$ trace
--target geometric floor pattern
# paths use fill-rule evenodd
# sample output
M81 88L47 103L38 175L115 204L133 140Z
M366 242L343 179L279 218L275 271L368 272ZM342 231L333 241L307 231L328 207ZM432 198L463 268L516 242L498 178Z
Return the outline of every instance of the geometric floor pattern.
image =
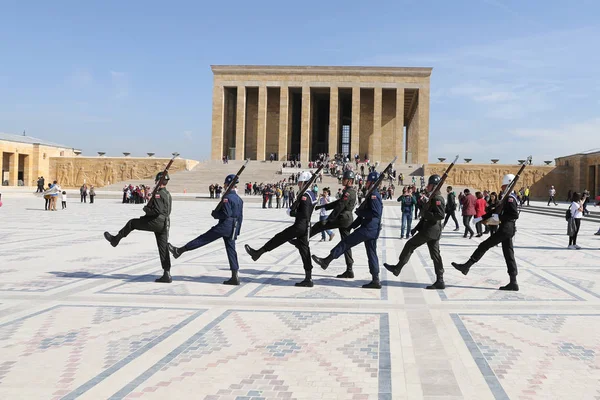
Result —
M291 222L283 210L261 209L258 202L246 201L244 224L237 245L242 285L233 287L220 284L230 276L222 240L172 260L173 284L162 285L152 282L161 272L153 234L134 232L113 249L102 237L102 231L116 232L128 219L141 215L140 205L125 205L115 200L97 200L94 205L70 202L66 211L43 212L43 200L30 195L3 193L0 230L0 398L30 399L147 399L188 398L208 400L311 399L600 399L600 238L592 234L599 228L584 220L578 241L583 250L567 250L566 223L563 219L522 213L514 243L521 291L503 293L496 288L508 282L501 247L491 249L464 277L449 262L467 260L481 239L462 239L462 233L445 230L440 245L445 268L446 291L424 290L435 276L426 246L418 249L398 278L382 270L382 290L366 290L359 287L370 280L364 244L353 249L355 280L335 279L345 268L343 257L332 262L328 270L313 269L314 288L293 287L304 276L297 249L287 244L253 262L242 249L245 243L258 247ZM207 201L174 201L169 240L179 247L214 225L209 213L215 204ZM377 244L380 264L396 261L406 241L399 239L399 209L396 202L385 202L383 228ZM319 236L310 241L311 253L324 257L338 242L338 235L330 242L319 242Z

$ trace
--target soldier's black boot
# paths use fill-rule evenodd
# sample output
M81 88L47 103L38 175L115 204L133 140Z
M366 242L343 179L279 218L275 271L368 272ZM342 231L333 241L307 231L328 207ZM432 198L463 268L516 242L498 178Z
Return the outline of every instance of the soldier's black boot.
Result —
M445 289L445 284L443 278L443 276L437 276L436 280L433 284L426 287L426 289L436 289L441 290Z
M169 242L168 244L168 249L169 251L175 259L179 258L183 253L187 251L185 247L181 247L179 248L172 246Z
M352 266L349 266L344 273L337 275L336 278L351 279L355 278L354 277L353 269Z
M334 258L330 255L324 258L317 257L316 255L312 255L312 259L324 270L326 270L333 259Z
M235 271L231 271L231 275L232 275L230 279L223 282L223 284L228 285L239 285L240 283L237 270L233 270Z
M460 264L453 262L451 263L453 267L463 273L463 275L467 275L471 266L475 263L471 258L464 264Z
M265 251L261 248L257 250L253 249L248 245L245 245L244 247L246 251L251 257L254 260L252 261L257 261L262 255Z
M171 283L172 281L172 279L169 271L165 270L164 269L163 275L159 278L156 279L155 282L162 283Z
M519 287L517 283L516 278L511 276L510 279L510 283L506 285L499 288L499 290L510 291L519 291Z
M382 287L378 276L374 276L372 279L372 281L366 284L362 285L362 288L373 289L381 289L381 287Z
M313 287L312 275L312 271L310 270L305 270L305 278L303 281L295 283L295 286L300 287Z
M394 276L399 276L404 265L402 265L399 261L399 263L395 265L391 265L386 263L384 263L384 266L386 269L394 274Z
M115 247L119 244L121 238L120 235L113 236L108 232L104 232L104 238L108 241L109 241L112 246Z

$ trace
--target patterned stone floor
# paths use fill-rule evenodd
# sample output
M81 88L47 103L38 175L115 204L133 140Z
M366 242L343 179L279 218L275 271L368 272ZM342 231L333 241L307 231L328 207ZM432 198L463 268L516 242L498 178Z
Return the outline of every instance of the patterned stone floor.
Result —
M66 211L44 212L41 201L30 195L5 193L0 211L0 399L147 399L188 398L208 400L311 399L600 399L600 238L592 235L599 227L583 223L579 242L583 250L567 251L566 223L561 219L523 213L515 242L521 292L505 293L495 289L508 281L500 247L491 250L467 277L452 269L450 261L465 261L481 240L464 240L459 232L445 231L441 244L448 288L444 291L424 291L434 274L426 247L418 250L399 278L382 272L383 290L373 291L359 288L370 279L363 245L354 249L356 280L344 282L333 277L344 269L343 260L335 261L327 271L314 269L314 288L297 288L292 285L303 277L297 250L288 244L254 262L243 252L243 244L261 245L290 221L283 210L261 210L256 202L246 204L246 217L238 245L243 284L232 288L221 284L229 273L222 241L173 260L174 283L163 286L152 281L161 272L153 235L136 231L114 250L102 237L103 230L115 231L130 218L140 215L140 206L119 204L116 200L102 200L93 205L70 202ZM172 243L180 246L212 225L209 202L174 202L171 235ZM380 262L395 262L405 241L399 240L399 209L390 203L385 209L385 222L378 245ZM337 237L331 242L310 241L313 253L323 257L338 241Z

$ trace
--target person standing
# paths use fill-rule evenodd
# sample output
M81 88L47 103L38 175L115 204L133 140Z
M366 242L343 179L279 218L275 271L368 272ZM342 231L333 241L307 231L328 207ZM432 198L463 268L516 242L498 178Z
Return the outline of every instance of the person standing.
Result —
M87 201L87 188L85 184L83 184L80 188L80 193L81 201L79 202L86 203Z
M362 285L363 288L374 289L381 289L381 285L379 277L379 262L377 254L377 241L381 228L381 222L383 210L383 203L377 187L366 200L366 207L357 209L356 213L358 217L353 222L349 227L356 229L350 235L343 239L332 249L327 257L320 258L313 254L312 259L325 270L326 270L331 262L347 252L349 249L364 241L368 259L369 268L372 278L371 282ZM366 186L368 190L379 178L379 174L375 171L368 174Z
M487 202L484 198L482 193L478 191L476 192L475 213L475 217L480 220L486 213ZM483 236L483 225L481 220L476 223L476 227L477 233L476 237L480 237Z
M584 207L583 205L586 197L584 194L583 198L579 193L575 192L572 195L572 201L569 207L570 215L568 222L568 230L569 242L568 249L575 250L581 249L581 247L577 245L577 239L578 233L580 229L581 219L583 216Z
M526 186L524 193L524 197L523 204L527 203L525 204L528 206L530 206L530 187L528 186Z
M276 207L277 209L281 208L281 202L282 192L279 186L278 185L275 189L276 201Z
M458 231L460 230L458 221L455 214L457 205L456 196L453 190L452 186L448 186L446 190L447 192L447 196L445 212L446 214L443 226L444 229L450 218L452 218L454 222L456 227L453 231Z
M61 196L62 208L63 210L67 208L67 193L66 191L62 191Z
M498 196L496 192L492 192L490 195L490 199L487 205L486 210L486 214L492 214L494 209L498 206ZM498 225L486 225L487 231L490 235L490 236L494 234L498 231Z
M95 190L93 185L91 185L90 188L89 192L90 198L90 204L93 204L94 202L94 198L96 195Z
M327 221L328 214L327 210L324 208L327 204L331 203L330 197L327 188L324 188L322 193L320 197L319 196L318 206L320 210L319 220L321 224L325 224L326 219ZM321 231L321 240L323 243L326 239L326 233L329 237L329 241L333 240L334 232L330 229L325 229Z
M61 192L61 189L57 182L58 181L53 181L53 183L49 185L49 189L44 192L44 195L49 197L48 200L48 206L47 210L54 211L56 211L56 205L58 197Z
M462 207L462 211L463 223L465 230L463 238L466 238L468 234L470 240L473 236L474 232L470 225L473 218L476 213L475 208L476 198L471 194L469 189L467 187L464 191L464 195L461 201Z
M245 244L245 250L251 257L256 262L265 252L269 252L289 241L293 239L297 239L294 244L298 248L303 264L305 272L305 276L304 280L295 284L295 286L304 287L313 287L312 274L312 265L310 255L310 249L308 243L308 232L311 216L317 200L315 194L310 190L306 190L299 199L299 203L297 209L288 209L288 215L296 219L293 224L277 234L260 248L256 250ZM304 182L308 182L312 176L310 172L302 172L298 179L298 185L300 189Z
M400 239L404 238L409 239L410 235L411 228L413 216L413 210L416 204L416 201L412 194L411 188L403 188L403 192L401 196L396 200L401 203L401 211L402 215L401 226L401 235Z
M175 259L179 258L185 252L197 249L211 243L217 239L222 238L224 242L231 272L231 278L222 283L226 285L240 285L238 273L239 266L235 242L240 233L243 220L243 202L234 189L222 198L222 207L212 211L211 216L219 222L209 230L188 243L182 247L175 247L169 243L168 246L169 251ZM225 178L224 185L224 189L227 190L228 186L237 184L239 180L234 181L236 174L230 174Z
M172 198L166 187L170 178L167 172L164 179L164 184L160 186L153 198L143 209L146 214L142 217L129 220L121 230L114 236L108 232L104 232L104 237L114 247L118 246L119 242L135 230L154 232L159 252L163 275L154 281L161 283L171 283L172 279L170 274L171 264L168 248L168 240L170 221L170 215L172 208ZM159 184L164 172L160 172L156 175L155 184Z
M442 178L438 175L434 174L429 177L426 189L432 198L423 205L422 218L420 225L414 229L418 229L418 233L406 242L396 265L391 265L384 262L384 267L398 277L402 269L409 261L411 256L416 249L424 244L427 244L431 259L433 260L436 277L436 281L425 288L430 289L445 289L445 285L443 277L444 272L443 263L439 248L439 241L441 237L442 227L442 220L444 219L446 206L443 196L437 191L431 194Z
M556 206L558 205L555 200L556 191L553 185L549 190L549 199L547 205L548 206L550 206L551 201Z
M498 244L502 243L502 249L507 268L510 281L507 285L500 287L499 290L512 291L518 291L517 277L518 271L514 255L513 242L512 240L516 232L516 221L519 217L518 204L517 197L514 192L507 195L508 197L500 210L496 208L492 210L491 218L500 221L499 229L496 233L489 237L480 244L471 256L468 261L462 264L452 262L453 267L465 275L467 275L471 267L480 260L487 251ZM502 180L502 191L510 184L515 177L513 174L506 174Z

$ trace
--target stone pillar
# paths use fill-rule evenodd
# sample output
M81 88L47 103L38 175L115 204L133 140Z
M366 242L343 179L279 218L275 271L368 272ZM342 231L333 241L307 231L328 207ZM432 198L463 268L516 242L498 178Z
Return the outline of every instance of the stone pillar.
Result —
M354 155L359 153L360 137L360 116L361 110L360 103L360 87L352 87L352 100L351 123L351 144L350 146L351 160L353 160Z
M414 115L409 123L409 131L407 141L407 150L411 152L412 156L412 163L420 164L424 164L428 163L429 123L429 104L430 98L429 91L429 87L419 89L417 101L417 106Z
M245 86L238 86L237 89L236 125L236 151L235 156L236 160L243 160L245 157L245 126L246 104L246 90Z
M309 161L310 153L311 110L311 95L309 86L303 86L302 89L301 131L300 150L300 160L305 163Z
M278 157L279 161L287 161L288 151L288 139L289 123L288 125L289 117L289 90L287 86L280 86L280 109L279 130L278 153Z
M369 139L369 157L375 162L381 162L383 165L384 161L381 159L382 133L382 88L380 87L374 89L374 98L373 121L373 131Z
M398 158L397 163L401 163L405 162L404 145L404 88L397 88L396 97L396 110L395 123L394 142L395 154Z
M265 161L266 149L266 128L267 106L267 90L266 86L260 86L258 96L258 112L257 135L257 160L261 161Z
M330 87L330 102L329 131L328 152L332 159L337 152L338 154L338 146L339 138L338 140L339 126L339 87Z
M35 178L32 177L31 159L31 155L24 155L23 158L23 170L24 174L23 179L25 187L26 186L36 186L37 177Z
M221 160L224 154L223 149L224 133L223 129L224 125L223 121L224 113L224 87L219 85L214 85L213 90L213 100L212 123L212 136L211 155L211 159L216 160Z
M18 180L18 162L19 154L17 153L9 153L9 163L8 167L9 171L9 186L17 186Z

